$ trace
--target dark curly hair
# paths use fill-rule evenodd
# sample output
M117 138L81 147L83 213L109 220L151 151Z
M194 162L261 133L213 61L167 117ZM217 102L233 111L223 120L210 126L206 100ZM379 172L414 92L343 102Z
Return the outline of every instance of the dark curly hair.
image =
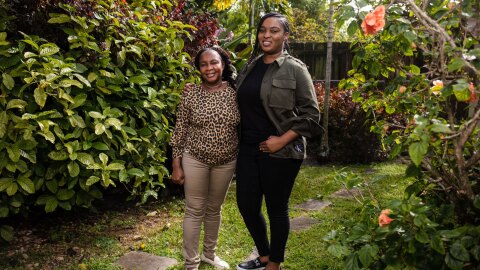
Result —
M277 18L280 23L283 27L283 30L287 33L291 33L290 26L288 19L283 15L279 13L275 12L271 12L273 13L268 13L261 17L261 18L257 26L256 33L255 41L253 51L249 59L248 63L249 63L255 59L261 52L260 45L259 47L258 33L259 33L264 21L269 18ZM284 41L284 48L288 53L290 50L290 46L289 48L288 40Z
M194 61L195 66L199 71L200 69L200 57L205 51L212 50L218 53L220 56L224 65L224 69L222 73L222 80L226 81L232 86L230 87L235 87L236 70L232 63L231 62L229 55L225 50L218 46L213 46L211 47L207 47L200 50L196 55Z

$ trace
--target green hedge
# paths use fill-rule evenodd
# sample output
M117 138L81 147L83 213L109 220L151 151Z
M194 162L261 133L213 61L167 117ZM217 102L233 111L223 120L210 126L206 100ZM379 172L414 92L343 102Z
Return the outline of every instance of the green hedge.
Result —
M189 35L187 31L192 26L167 19L172 6L169 1L136 1L130 5L120 1L106 0L102 1L86 1L92 10L83 15L75 6L59 3L63 12L50 14L49 25L66 34L69 49L63 50L56 44L37 36L22 33L23 38L10 40L8 33L8 7L4 5L1 12L3 21L0 25L0 71L2 75L0 90L0 217L4 218L19 213L27 214L39 205L48 213L61 208L69 210L73 207L90 207L93 201L101 198L104 191L109 187L125 188L134 196L140 196L143 203L150 196L156 197L164 179L169 173L165 165L167 144L172 126L173 113L180 97L178 91L184 83L194 81L189 55L183 52L184 38ZM2 238L11 239L11 227L3 226L1 232Z

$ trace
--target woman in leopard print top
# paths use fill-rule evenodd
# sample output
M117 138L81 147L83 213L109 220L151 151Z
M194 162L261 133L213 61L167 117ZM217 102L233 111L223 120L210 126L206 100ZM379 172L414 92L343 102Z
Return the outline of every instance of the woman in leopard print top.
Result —
M186 209L184 219L183 255L185 260L185 268L189 270L197 270L201 260L210 264L219 269L229 269L228 263L216 256L215 251L219 233L221 207L225 199L235 168L238 145L237 129L240 119L236 96L236 91L233 87L234 83L234 69L225 51L218 47L212 47L200 50L195 59L195 66L200 72L202 83L193 87L190 91L185 91L178 109L176 125L170 143L173 149L173 164L172 181L184 185ZM200 234L202 222L204 226L204 235L203 252L200 256L198 251Z

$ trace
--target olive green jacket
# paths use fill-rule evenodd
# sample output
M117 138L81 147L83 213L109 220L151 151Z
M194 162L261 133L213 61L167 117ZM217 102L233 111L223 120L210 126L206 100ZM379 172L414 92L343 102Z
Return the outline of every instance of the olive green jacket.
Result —
M291 129L300 135L298 138L271 156L282 158L289 158L302 159L306 157L306 141L305 137L312 137L322 134L322 128L319 123L320 121L320 113L312 80L304 63L285 52L274 61L268 68L263 78L260 93L260 97L264 108L269 118L276 128L279 136ZM256 62L262 59L261 55L249 64L245 66L238 76L236 82L237 89L239 89L246 76L250 73Z

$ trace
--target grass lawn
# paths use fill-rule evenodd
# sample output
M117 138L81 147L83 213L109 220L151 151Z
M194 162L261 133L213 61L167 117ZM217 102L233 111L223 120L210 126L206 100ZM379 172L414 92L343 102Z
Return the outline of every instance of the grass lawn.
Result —
M121 256L130 250L140 250L157 255L175 258L182 263L171 269L183 269L181 246L182 239L183 200L179 196L168 199L149 203L140 207L130 204L114 205L113 210L103 211L96 213L69 213L46 217L27 222L19 222L16 226L17 238L10 244L1 244L0 249L0 269L120 269L114 262ZM341 227L345 221L354 221L361 207L354 199L334 198L329 196L342 187L340 182L335 181L334 176L341 167L326 165L318 167L303 167L296 181L291 200L291 217L307 216L317 219L319 223L306 230L291 233L287 246L286 259L282 269L288 270L307 269L343 269L342 262L328 253L326 243L321 239L330 231ZM232 182L223 211L223 216L217 253L233 266L242 261L250 254L254 245L242 221L235 202L235 182ZM348 166L345 170L357 173L367 180L381 175L385 178L371 186L374 195L381 202L385 202L392 198L400 198L408 182L403 177L405 166L397 163L387 162L368 165ZM292 207L309 199L327 200L333 203L322 211L305 211ZM214 269L208 265L202 264L200 269Z

